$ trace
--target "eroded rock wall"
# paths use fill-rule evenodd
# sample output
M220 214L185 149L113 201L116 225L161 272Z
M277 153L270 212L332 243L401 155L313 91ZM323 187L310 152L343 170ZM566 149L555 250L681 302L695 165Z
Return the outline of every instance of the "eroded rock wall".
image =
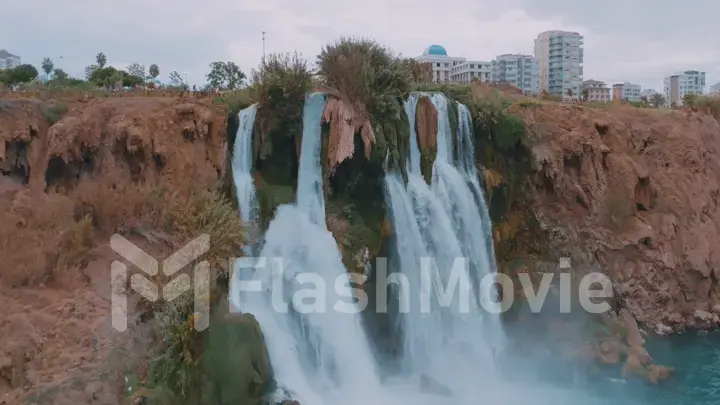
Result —
M159 257L166 257L172 250L162 233L168 206L186 201L196 194L213 190L226 171L226 110L207 101L180 98L98 98L85 103L75 103L63 116L57 116L53 105L35 100L0 100L0 257L4 258L0 278L0 300L7 309L0 316L0 333L3 343L0 353L0 397L9 403L23 403L27 400L51 404L88 403L94 401L121 403L128 394L127 377L136 371L127 369L127 361L143 356L149 334L145 332L119 333L110 327L110 263L119 257L109 248L109 236L116 231L122 233L143 249ZM259 377L253 376L253 384L260 384ZM137 314L131 309L131 325ZM131 295L130 308L138 297ZM267 372L261 378L268 382Z
M628 309L637 320L664 331L668 325L678 330L688 327L708 328L717 324L720 311L720 258L715 247L720 241L720 213L717 208L720 191L720 125L711 115L620 107L603 110L577 106L546 103L534 108L515 108L514 112L522 116L532 134L532 185L534 189L532 208L543 229L548 232L553 250L572 256L577 265L600 269L610 276L622 306Z

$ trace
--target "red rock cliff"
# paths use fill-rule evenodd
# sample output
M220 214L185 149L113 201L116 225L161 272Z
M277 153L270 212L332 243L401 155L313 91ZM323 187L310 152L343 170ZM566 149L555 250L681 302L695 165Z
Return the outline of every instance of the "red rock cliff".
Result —
M601 269L610 275L622 302L638 321L647 323L664 333L669 325L679 330L687 326L705 328L718 323L720 312L720 254L717 247L720 243L720 212L717 205L720 192L720 125L711 115L620 107L605 110L558 104L544 104L535 108L517 108L515 112L521 114L536 139L532 149L533 183L536 193L532 208L557 249L571 253L574 261Z

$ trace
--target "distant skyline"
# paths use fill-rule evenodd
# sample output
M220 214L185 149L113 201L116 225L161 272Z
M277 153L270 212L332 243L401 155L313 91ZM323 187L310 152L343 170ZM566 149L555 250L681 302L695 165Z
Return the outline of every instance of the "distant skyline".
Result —
M77 77L84 76L84 67L94 62L95 54L102 51L107 55L108 64L121 68L135 62L148 66L156 62L161 68L160 80L166 81L170 70L176 70L192 84L204 84L209 63L218 60L235 61L247 75L260 62L262 55L262 31L266 32L266 53L298 51L312 64L323 45L345 36L363 36L372 38L407 57L419 56L430 43L443 45L449 54L488 61L504 53L533 53L533 42L539 32L552 29L576 31L583 35L585 52L584 79L602 80L609 85L625 81L661 91L663 78L676 72L693 69L707 72L708 84L720 82L720 27L713 18L720 13L720 2L699 0L681 7L669 0L614 0L579 2L572 0L507 0L500 2L485 0L446 0L440 3L427 0L365 0L358 2L342 2L326 0L211 0L201 3L188 0L142 2L138 0L127 0L120 4L99 0L69 0L61 4L44 0L29 3L0 0L0 49L5 49L39 68L43 57L50 57L58 67Z

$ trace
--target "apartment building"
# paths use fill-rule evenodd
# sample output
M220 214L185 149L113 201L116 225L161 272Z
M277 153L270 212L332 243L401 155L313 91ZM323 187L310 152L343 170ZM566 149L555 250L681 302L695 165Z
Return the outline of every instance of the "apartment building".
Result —
M492 62L474 61L470 61L466 60L458 64L451 69L451 83L469 84L473 80L478 80L482 82L488 82L491 80L492 66Z
M0 49L0 69L10 69L20 65L21 64L21 60L19 56L10 53L4 49Z
M586 101L595 102L611 102L611 94L610 89L606 86L605 82L590 79L582 82L582 87L581 94L586 97Z
M711 86L710 87L710 93L715 95L720 94L720 82L719 82L715 84Z
M490 82L491 70L491 62L474 61L470 61L463 57L450 57L444 47L439 45L432 45L424 50L422 55L415 58L416 61L430 64L432 72L432 81L435 83L469 83L474 79L484 82Z
M540 92L539 87L539 69L538 61L532 55L516 54L503 54L496 57L492 62L492 82L499 83L509 83L523 91L526 94L537 94Z
M551 94L560 96L565 100L577 100L580 96L583 79L583 62L584 58L583 47L583 36L576 32L559 31L555 30L540 33L535 40L535 57L538 61L539 73L539 87L541 91L546 91Z
M430 64L432 71L432 81L435 83L449 83L453 80L451 78L452 70L455 66L465 61L467 59L460 57L452 57L448 56L446 49L439 45L430 45L423 53L421 56L414 58L420 62L424 62Z
M613 100L623 100L628 101L637 102L641 100L641 87L640 85L627 82L620 83L612 85L612 96Z
M664 94L667 106L678 105L682 105L683 97L687 94L704 94L705 84L706 86L706 73L694 70L689 70L669 76L664 78Z

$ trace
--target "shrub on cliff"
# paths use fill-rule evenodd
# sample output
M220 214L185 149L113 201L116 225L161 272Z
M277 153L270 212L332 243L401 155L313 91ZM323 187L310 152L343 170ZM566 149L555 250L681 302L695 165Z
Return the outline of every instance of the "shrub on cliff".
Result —
M253 84L251 88L251 98L259 104L257 120L262 133L265 135L282 126L284 136L294 137L301 131L301 127L297 125L282 125L286 123L296 123L302 120L304 95L310 90L312 83L312 76L305 60L296 54L271 54L267 56L257 69L252 71Z
M406 99L410 90L411 76L401 60L388 49L371 40L365 39L341 38L338 42L325 46L318 56L318 74L323 84L342 93L348 99L359 114L367 113L374 118L392 116L402 112L402 100Z
M371 40L365 39L342 38L335 43L326 45L317 57L318 75L321 85L336 91L338 97L351 108L356 130L367 127L364 122L370 121L375 145L370 154L375 164L381 164L387 156L391 157L391 166L403 161L409 134L405 129L401 129L404 115L403 102L408 96L412 80L410 71L402 61L388 49Z

